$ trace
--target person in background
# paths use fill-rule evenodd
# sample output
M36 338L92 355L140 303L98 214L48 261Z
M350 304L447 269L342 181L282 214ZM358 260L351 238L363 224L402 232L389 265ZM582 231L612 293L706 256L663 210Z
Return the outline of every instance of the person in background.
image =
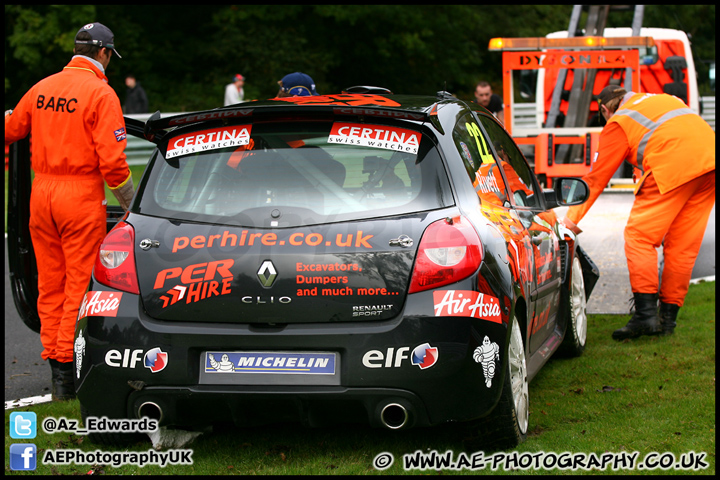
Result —
M700 249L710 214L715 203L715 134L709 124L678 98L667 94L652 94L629 92L615 85L603 88L598 98L599 110L607 122L601 133L598 150L590 172L584 179L590 188L590 196L585 204L570 208L563 223L577 233L581 232L576 224L583 218L624 160L629 161L641 176L635 191L635 198L624 233L626 255L635 311L627 325L613 332L612 338L618 340L656 334L669 335L674 333L677 316L688 290L693 268ZM664 263L661 282L658 273L657 248L663 245Z
M245 78L242 74L237 74L232 77L231 83L227 85L225 89L224 102L224 106L240 103L244 100L244 92L243 87Z
M502 99L498 95L493 93L491 85L486 81L480 81L476 86L474 94L477 103L490 111L498 120L502 124L504 124L504 108Z
M282 77L284 78L277 83L280 87L279 91L277 95L278 98L296 96L317 96L318 94L315 88L315 84L313 80L309 75L299 72L295 72Z
M125 83L127 87L126 99L124 107L124 114L140 114L148 112L148 101L147 96L143 88L137 81L134 75L128 75L125 79Z
M105 75L113 53L120 57L116 50L112 30L99 23L89 23L76 33L74 55L64 70L39 81L22 98L14 110L5 113L5 145L25 138L29 133L32 137L32 165L35 175L31 193L29 227L38 267L38 312L41 322L42 359L49 360L52 373L52 400L67 400L75 398L73 371L73 339L79 307L87 289L98 248L106 234L106 202L104 182L108 185L122 207L127 210L134 193L132 178L124 151L127 143L125 125L120 101Z

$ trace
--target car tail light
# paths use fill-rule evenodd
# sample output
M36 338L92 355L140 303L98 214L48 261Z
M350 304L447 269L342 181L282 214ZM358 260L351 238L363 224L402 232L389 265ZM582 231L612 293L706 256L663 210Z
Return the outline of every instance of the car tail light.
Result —
M478 235L468 220L458 215L458 217L445 219L432 223L424 233L418 249L417 257L410 285L409 293L414 293L450 284L466 278L476 272L482 262L482 245Z
M137 274L134 256L134 230L132 226L124 222L119 222L107 235L101 244L95 263L94 271L95 279L104 285L133 294L139 294Z

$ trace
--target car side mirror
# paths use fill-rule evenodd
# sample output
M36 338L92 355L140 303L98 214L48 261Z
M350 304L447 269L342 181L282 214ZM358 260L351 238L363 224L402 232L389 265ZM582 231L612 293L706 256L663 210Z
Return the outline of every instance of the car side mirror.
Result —
M561 206L570 206L579 205L585 202L589 197L589 188L587 184L584 180L576 178L555 178L553 181L554 188L543 192L545 199L547 210Z

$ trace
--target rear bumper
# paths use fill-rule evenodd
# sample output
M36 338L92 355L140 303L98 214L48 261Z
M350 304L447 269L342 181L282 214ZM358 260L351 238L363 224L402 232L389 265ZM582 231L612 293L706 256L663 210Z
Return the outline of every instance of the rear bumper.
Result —
M366 422L380 427L382 409L391 404L408 413L405 426L427 426L482 417L492 411L499 398L506 368L507 324L466 317L433 317L419 312L432 312L432 291L410 295L401 317L388 321L329 324L290 324L283 327L261 327L256 325L158 321L144 315L138 297L125 293L116 317L95 316L80 318L75 336L82 330L86 345L82 356L76 356L78 398L91 415L115 418L137 418L142 404L154 405L162 414L161 425L189 426L232 421L238 425L251 425L282 421L300 421L312 426L341 422ZM200 375L207 351L248 352L336 352L338 360L338 385L321 385L310 375L284 386L281 380L265 385L233 384L201 384ZM487 367L473 355L486 338L499 346L499 359L492 359L494 375L490 387L486 385ZM422 366L413 360L413 351L426 344L433 349L435 360ZM146 360L151 352L163 354L164 365Z

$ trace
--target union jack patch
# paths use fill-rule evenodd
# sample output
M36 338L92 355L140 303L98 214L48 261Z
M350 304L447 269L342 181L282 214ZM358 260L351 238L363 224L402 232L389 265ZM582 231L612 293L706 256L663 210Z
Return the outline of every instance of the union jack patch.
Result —
M125 128L120 128L122 129L115 130L114 133L117 142L119 142L126 139L127 137Z

